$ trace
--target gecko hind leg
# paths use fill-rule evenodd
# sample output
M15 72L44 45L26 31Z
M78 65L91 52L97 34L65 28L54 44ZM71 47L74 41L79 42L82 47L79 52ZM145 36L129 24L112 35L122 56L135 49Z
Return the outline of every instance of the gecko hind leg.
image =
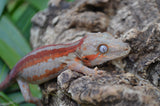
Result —
M27 82L20 78L17 78L17 81L23 96L26 102L33 103L37 105L38 106L43 106L40 100L41 99L36 98L32 96L30 91L29 84Z

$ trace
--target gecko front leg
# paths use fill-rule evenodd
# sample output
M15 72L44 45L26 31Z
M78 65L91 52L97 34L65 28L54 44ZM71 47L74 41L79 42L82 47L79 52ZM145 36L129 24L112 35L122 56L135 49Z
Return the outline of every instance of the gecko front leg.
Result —
M68 68L74 71L76 71L82 73L86 75L93 76L100 74L103 74L105 72L103 71L99 71L101 70L97 71L97 69L93 69L89 68L78 62L72 61L68 63Z
M25 100L26 101L30 103L33 103L37 105L38 106L43 106L40 100L41 99L36 98L32 96L30 91L29 84L21 78L17 78L17 81L21 91Z

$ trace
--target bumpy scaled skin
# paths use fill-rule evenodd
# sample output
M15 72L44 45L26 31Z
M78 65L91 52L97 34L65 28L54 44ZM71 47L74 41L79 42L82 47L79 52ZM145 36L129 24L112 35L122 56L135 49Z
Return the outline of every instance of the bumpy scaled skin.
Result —
M116 39L109 34L107 33L89 33L86 35L80 40L70 44L49 45L47 46L41 47L35 50L34 50L20 60L11 71L7 78L0 84L0 90L2 90L9 86L10 83L15 80L17 81L24 97L27 102L34 103L38 105L42 105L40 101L40 100L31 96L28 83L39 84L43 83L47 81L56 77L61 72L67 69L71 69L71 70L83 73L86 75L91 75L96 74L94 70L87 67L88 66L92 66L96 65L101 64L107 61L122 57L128 54L130 50L130 48L127 43L123 43L120 39Z

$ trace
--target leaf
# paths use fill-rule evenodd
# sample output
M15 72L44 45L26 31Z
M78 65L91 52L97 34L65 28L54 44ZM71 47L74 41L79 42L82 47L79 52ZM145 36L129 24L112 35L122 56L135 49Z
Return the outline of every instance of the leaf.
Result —
M49 0L24 0L28 2L39 10L45 9L47 7L48 1Z
M31 49L28 43L24 38L20 32L9 20L6 16L3 16L0 21L0 39L4 42L5 42L8 47L13 48L14 48L14 49L21 57L25 55L29 52L31 51Z
M27 103L23 104L25 103L22 104L21 102L20 106L37 106L35 104Z
M20 58L30 51L31 51L31 50L28 43L26 41L22 36L20 32L17 29L9 20L6 16L3 16L0 21L0 49L1 53L0 51L0 56L4 61L10 68L10 69L17 63ZM31 86L31 91L34 91L35 95L40 95L40 92L37 86L37 84L35 87ZM10 96L11 98L13 97L13 100L16 95L19 102L23 100L21 99L25 100L21 97L17 95L19 94L15 94L11 93L9 94ZM15 96L12 96L10 95L14 95Z
M1 0L0 3L0 17L2 13L7 2L7 0Z
M74 2L76 0L65 0L68 2Z
M34 97L38 97L41 98L42 96L41 92L40 91L40 87L39 89L38 85L33 84L29 84L31 89L31 92Z
M2 92L0 92L0 106L19 106L15 103L7 96Z
M16 51L15 51L10 47L2 40L0 38L0 49L1 53L0 51L0 56L10 68L11 70L16 63L21 57L18 55Z
M0 82L2 82L4 80L8 73L9 72L9 68L4 64L2 60L0 60Z
M16 23L18 21L19 21L20 18L22 14L24 14L25 11L28 5L28 3L21 2L23 3L20 4L15 6L18 6L16 8L12 9L12 12L10 9L11 12L8 13L10 16L13 22ZM9 3L8 6L8 8L10 8L12 7L9 7ZM10 10L8 10L8 11L9 11Z
M27 40L29 41L30 30L32 25L31 23L31 19L33 16L37 11L36 9L29 5L28 5L24 11L22 15L21 13L21 16L17 19L16 24L19 29L20 31L21 29L21 31Z
M19 103L23 102L24 100L24 99L21 92L14 92L12 93L11 93L7 95L10 99L14 100L14 102Z

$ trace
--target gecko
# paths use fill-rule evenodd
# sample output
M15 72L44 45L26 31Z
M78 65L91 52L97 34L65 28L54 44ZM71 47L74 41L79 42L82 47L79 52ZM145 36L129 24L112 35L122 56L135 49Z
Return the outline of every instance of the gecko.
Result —
M73 71L79 72L85 75L93 75L97 73L94 69L90 68L92 65L92 67L97 65L102 64L105 62L119 58L126 56L130 52L130 48L128 44L123 42L121 39L116 39L110 34L106 32L104 33L88 33L84 35L84 37L79 40L72 43L66 44L60 44L43 46L36 49L32 51L25 56L15 65L6 78L0 85L0 91L4 90L5 89L14 82L17 81L23 96L26 102L33 103L37 105L42 105L42 104L41 100L31 95L29 87L29 83L36 84L41 84L47 81L55 78L63 71L67 69L69 69Z

